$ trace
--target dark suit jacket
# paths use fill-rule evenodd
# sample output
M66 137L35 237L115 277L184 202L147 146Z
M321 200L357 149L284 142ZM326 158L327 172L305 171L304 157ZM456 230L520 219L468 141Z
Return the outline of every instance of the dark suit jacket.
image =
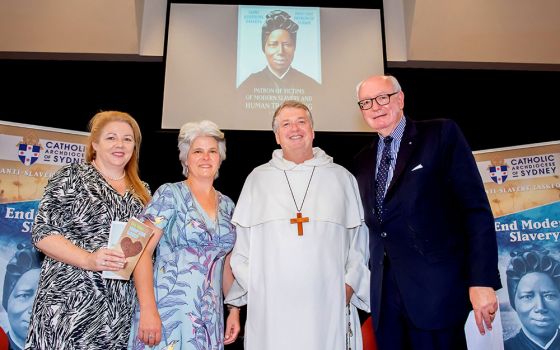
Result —
M372 315L377 328L380 307L384 257L384 252L392 265L398 287L410 319L416 327L428 330L442 329L464 323L471 307L468 292L468 286L488 286L497 289L501 287L497 265L497 245L493 217L477 166L470 149L458 126L452 120L438 120L418 122L407 119L403 137L397 157L396 167L384 201L385 210L382 225L374 216L374 189L378 136L374 136L373 142L356 156L354 172L358 182L367 222L370 232L371 304Z

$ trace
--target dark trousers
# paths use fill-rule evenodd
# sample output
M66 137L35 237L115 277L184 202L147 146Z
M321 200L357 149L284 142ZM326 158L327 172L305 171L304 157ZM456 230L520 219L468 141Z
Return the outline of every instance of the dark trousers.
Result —
M467 349L463 325L458 325L454 327L438 330L425 330L415 327L410 320L395 280L394 271L386 257L383 278L383 285L381 305L378 328L375 332L378 348L378 350L456 350ZM432 312L438 313L445 312L445 310L433 310Z

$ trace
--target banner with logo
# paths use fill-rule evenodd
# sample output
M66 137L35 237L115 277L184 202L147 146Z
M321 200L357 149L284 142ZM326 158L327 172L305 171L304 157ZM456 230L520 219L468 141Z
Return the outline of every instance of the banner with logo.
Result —
M560 141L475 152L474 153L495 218L499 256L499 267L503 288L498 292L505 350L537 348L535 344L548 349L560 349L560 336L558 331L560 324Z
M88 134L79 132L6 122L0 120L0 287L0 299L2 303L0 309L0 325L1 329L0 336L9 337L11 349L22 348L25 340L29 318L29 314L34 298L40 271L41 256L31 246L31 229L43 191L50 177L62 166L83 161L85 156L85 146Z

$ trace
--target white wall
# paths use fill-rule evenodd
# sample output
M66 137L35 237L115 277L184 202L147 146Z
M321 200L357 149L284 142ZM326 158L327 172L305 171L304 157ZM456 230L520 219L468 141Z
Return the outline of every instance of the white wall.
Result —
M560 0L384 0L388 62L462 62L505 63L560 65ZM163 49L166 7L166 0L0 0L0 58L3 53L67 53L163 56Z
M143 54L163 56L164 27L166 4L166 0L0 0L0 52L106 54L133 55Z

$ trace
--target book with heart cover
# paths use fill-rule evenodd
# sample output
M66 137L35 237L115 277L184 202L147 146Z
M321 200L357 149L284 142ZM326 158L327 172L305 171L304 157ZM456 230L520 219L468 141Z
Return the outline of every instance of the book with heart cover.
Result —
M112 221L110 229L108 247L111 249L118 250L124 253L126 259L126 263L123 269L116 271L102 271L102 278L114 279L129 280L132 273L149 239L153 233L153 230L134 217L127 222Z

